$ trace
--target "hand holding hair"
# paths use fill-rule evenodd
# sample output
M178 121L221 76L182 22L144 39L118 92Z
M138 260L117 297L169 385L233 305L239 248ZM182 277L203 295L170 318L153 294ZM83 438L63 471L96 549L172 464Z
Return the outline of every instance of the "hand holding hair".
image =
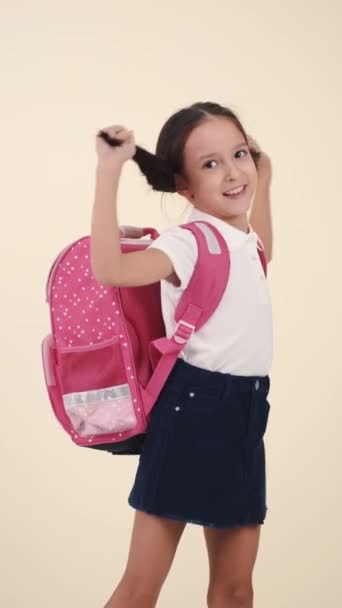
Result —
M135 145L133 131L128 131L124 128L119 126L115 126L100 130L97 136L97 150L100 158L106 160L113 158L122 162L131 159L135 161L151 186L153 190L165 192L175 192L175 177L173 172L168 163L163 159L155 155L140 147ZM115 153L113 155L113 149L115 149Z
M136 148L133 131L130 131L121 126L111 126L99 132L96 141L96 146L99 162L110 168L116 168L118 164L122 164L134 156Z

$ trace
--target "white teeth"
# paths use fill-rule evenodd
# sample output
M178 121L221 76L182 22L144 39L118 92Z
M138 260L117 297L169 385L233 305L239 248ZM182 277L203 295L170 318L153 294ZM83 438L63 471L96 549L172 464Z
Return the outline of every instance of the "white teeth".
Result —
M242 192L244 188L244 186L240 188L237 188L228 192L225 193L226 195L237 194Z

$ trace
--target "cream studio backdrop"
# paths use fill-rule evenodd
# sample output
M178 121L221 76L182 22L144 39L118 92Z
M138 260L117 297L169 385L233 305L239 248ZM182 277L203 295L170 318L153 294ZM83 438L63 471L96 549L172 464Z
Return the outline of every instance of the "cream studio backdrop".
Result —
M36 0L28 5L2 4L1 33L1 207L2 347L1 502L1 566L0 605L9 608L101 607L121 575L125 563L134 512L126 504L136 467L136 457L118 457L74 446L53 417L44 382L39 344L49 329L48 307L44 299L45 280L53 259L66 244L89 232L95 180L95 135L98 129L117 122L134 129L137 141L153 151L160 126L173 111L196 100L214 100L231 107L271 157L273 165L272 198L275 253L268 273L273 302L275 350L270 398L271 412L266 438L269 512L263 529L254 576L256 608L316 608L340 605L341 477L341 413L339 389L341 329L340 242L341 84L340 72L341 46L338 25L341 21L341 4L337 2L274 2L263 0L257 4L224 2L115 2L49 4ZM158 604L163 607L205 607L207 557L201 528L188 526ZM125 168L120 189L120 223L163 227L183 220L185 205L179 198L152 193L132 162Z

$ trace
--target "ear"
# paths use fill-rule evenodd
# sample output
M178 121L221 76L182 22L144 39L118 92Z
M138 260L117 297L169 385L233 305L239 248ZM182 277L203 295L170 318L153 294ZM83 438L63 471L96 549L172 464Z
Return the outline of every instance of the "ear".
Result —
M193 201L193 196L188 187L188 185L186 179L182 176L178 174L176 174L175 178L176 188L176 192L191 202Z

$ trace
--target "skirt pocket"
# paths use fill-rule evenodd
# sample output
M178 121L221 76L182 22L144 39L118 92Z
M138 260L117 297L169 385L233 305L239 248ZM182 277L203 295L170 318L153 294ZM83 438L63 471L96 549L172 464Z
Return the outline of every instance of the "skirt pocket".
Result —
M270 410L270 405L267 399L261 399L257 404L253 404L252 408L250 424L250 428L249 432L255 444L259 444L262 440L266 432Z
M59 375L62 392L64 408L76 432L82 436L92 435L93 436L107 433L124 431L134 428L137 422L129 386L127 382L120 341L117 337L93 346L71 347L59 350Z
M264 404L264 414L262 418L261 429L260 429L262 438L265 435L267 428L270 411L270 404L267 399L265 399Z

